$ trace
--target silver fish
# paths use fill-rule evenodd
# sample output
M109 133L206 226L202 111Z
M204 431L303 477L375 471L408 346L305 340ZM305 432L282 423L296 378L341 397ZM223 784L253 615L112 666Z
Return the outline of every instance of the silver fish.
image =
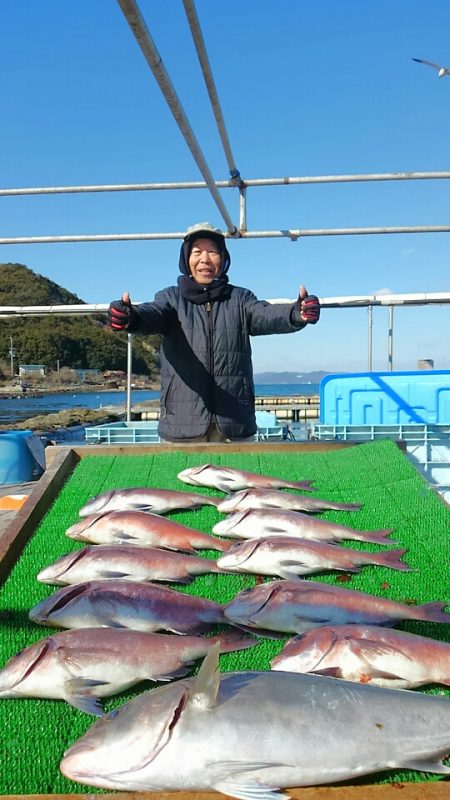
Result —
M417 620L449 623L450 615L443 610L446 604L434 602L416 606L412 606L359 591L311 580L295 581L281 580L262 584L253 588L241 590L224 608L225 617L231 623L245 629L283 632L288 633L301 633L315 627L339 624L368 624L392 626L403 620Z
M313 497L283 492L279 490L267 490L254 488L236 492L220 501L217 506L218 512L227 513L259 508L279 509L317 512L323 510L358 510L362 506L358 504L349 504L339 503Z
M97 544L129 544L145 547L161 547L165 549L178 550L193 553L199 549L208 549L224 551L230 547L228 543L157 514L143 511L125 510L90 515L71 526L66 531L66 536L75 540Z
M184 482L196 486L203 486L217 489L227 492L236 491L251 487L276 489L287 488L315 491L311 485L312 481L291 481L278 478L211 464L205 464L198 467L188 468L178 473L178 478Z
M217 560L217 567L233 572L254 573L261 575L278 576L282 578L289 579L326 570L337 570L349 572L359 572L362 565L377 565L408 572L411 568L400 560L407 550L393 550L375 553L376 552L359 551L324 542L280 536L266 539L250 539L233 544L231 548Z
M187 584L197 575L221 572L214 560L157 548L146 548L129 545L104 545L87 545L87 546L65 555L52 564L42 569L37 576L39 582L61 585L75 584L87 581L112 580L110 579L140 581L174 581Z
M83 517L100 512L104 513L109 511L130 509L150 511L161 514L180 509L195 509L207 504L217 506L219 499L214 497L196 493L163 489L141 487L139 488L113 489L97 495L87 502L79 511L79 515Z
M60 699L89 714L102 714L102 709L99 698L105 698L126 690L143 681L165 681L188 674L189 668L197 659L204 657L215 643L219 641L220 653L249 648L257 644L257 640L232 631L213 637L177 636L159 633L142 633L134 630L103 628L86 628L57 633L33 644L12 657L0 671L0 698L15 698L28 697Z
M398 630L372 625L337 625L313 630L291 639L271 663L272 669L292 672L311 673L380 686L403 689L434 683L450 686L450 643Z
M353 540L385 545L398 543L392 540L386 540L387 536L392 533L392 529L368 531L359 531L349 527L315 517L299 511L260 509L250 509L230 515L213 526L213 532L227 537L248 538L263 538L267 536L296 536L321 541L330 541Z
M447 698L413 692L379 688L318 676L272 671L219 674L215 647L210 650L195 678L187 678L144 693L101 718L67 750L60 764L60 771L69 779L91 786L124 791L216 791L241 800L282 800L282 788L333 783L388 769L414 769L448 775L450 770L442 761L450 749L450 704Z
M151 632L164 630L180 634L201 634L208 633L214 624L226 622L221 605L213 601L176 591L162 585L132 581L112 580L108 581L92 581L62 588L40 602L30 610L29 617L32 621L53 627L74 628L99 627L128 628L145 632Z

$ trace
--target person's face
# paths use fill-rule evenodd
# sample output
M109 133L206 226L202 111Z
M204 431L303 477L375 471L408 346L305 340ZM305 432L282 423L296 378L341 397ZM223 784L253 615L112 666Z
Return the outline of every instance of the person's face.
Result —
M218 244L212 240L207 238L199 238L194 241L189 257L189 267L191 275L196 282L202 285L207 285L220 275L222 264L222 260L220 250Z

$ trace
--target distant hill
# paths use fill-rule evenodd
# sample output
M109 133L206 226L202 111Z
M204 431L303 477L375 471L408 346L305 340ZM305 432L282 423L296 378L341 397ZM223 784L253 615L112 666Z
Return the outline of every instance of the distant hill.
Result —
M331 373L320 371L314 371L310 372L301 373L293 372L269 372L255 373L254 378L254 382L258 384L295 384L306 383L319 384L322 378Z
M106 314L66 317L51 315L39 317L22 317L4 318L0 327L0 360L7 362L12 338L16 364L40 364L54 370L59 366L79 369L86 368L105 370L109 369L126 370L127 360L127 337L113 332L108 326ZM15 306L81 305L85 302L76 295L23 265L15 263L2 263L0 267L0 306ZM158 337L147 337L143 340L135 339L133 343L133 372L157 378L158 370L157 355Z

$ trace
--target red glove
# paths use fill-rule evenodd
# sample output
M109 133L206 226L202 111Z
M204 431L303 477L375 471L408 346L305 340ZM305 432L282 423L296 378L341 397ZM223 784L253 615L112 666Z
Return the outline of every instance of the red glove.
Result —
M122 331L127 330L132 322L135 321L136 313L130 302L126 302L122 299L111 302L108 313L109 315L109 321L110 325L113 330Z
M316 295L307 295L302 299L299 298L300 304L300 317L302 321L308 324L316 324L320 317L320 302Z

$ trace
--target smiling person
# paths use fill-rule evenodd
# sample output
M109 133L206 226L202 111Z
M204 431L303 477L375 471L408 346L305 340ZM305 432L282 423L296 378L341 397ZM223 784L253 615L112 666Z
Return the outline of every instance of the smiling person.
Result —
M164 441L184 443L188 441L233 441L251 438L257 431L254 402L254 388L250 336L296 332L319 320L320 306L318 298L308 294L304 286L300 286L298 301L292 304L272 304L260 300L248 289L232 285L227 276L231 261L223 233L208 223L200 223L188 229L180 250L178 284L159 291L152 302L132 305L128 291L118 300L111 303L109 309L110 324L113 330L141 334L161 334L161 388L159 434Z

